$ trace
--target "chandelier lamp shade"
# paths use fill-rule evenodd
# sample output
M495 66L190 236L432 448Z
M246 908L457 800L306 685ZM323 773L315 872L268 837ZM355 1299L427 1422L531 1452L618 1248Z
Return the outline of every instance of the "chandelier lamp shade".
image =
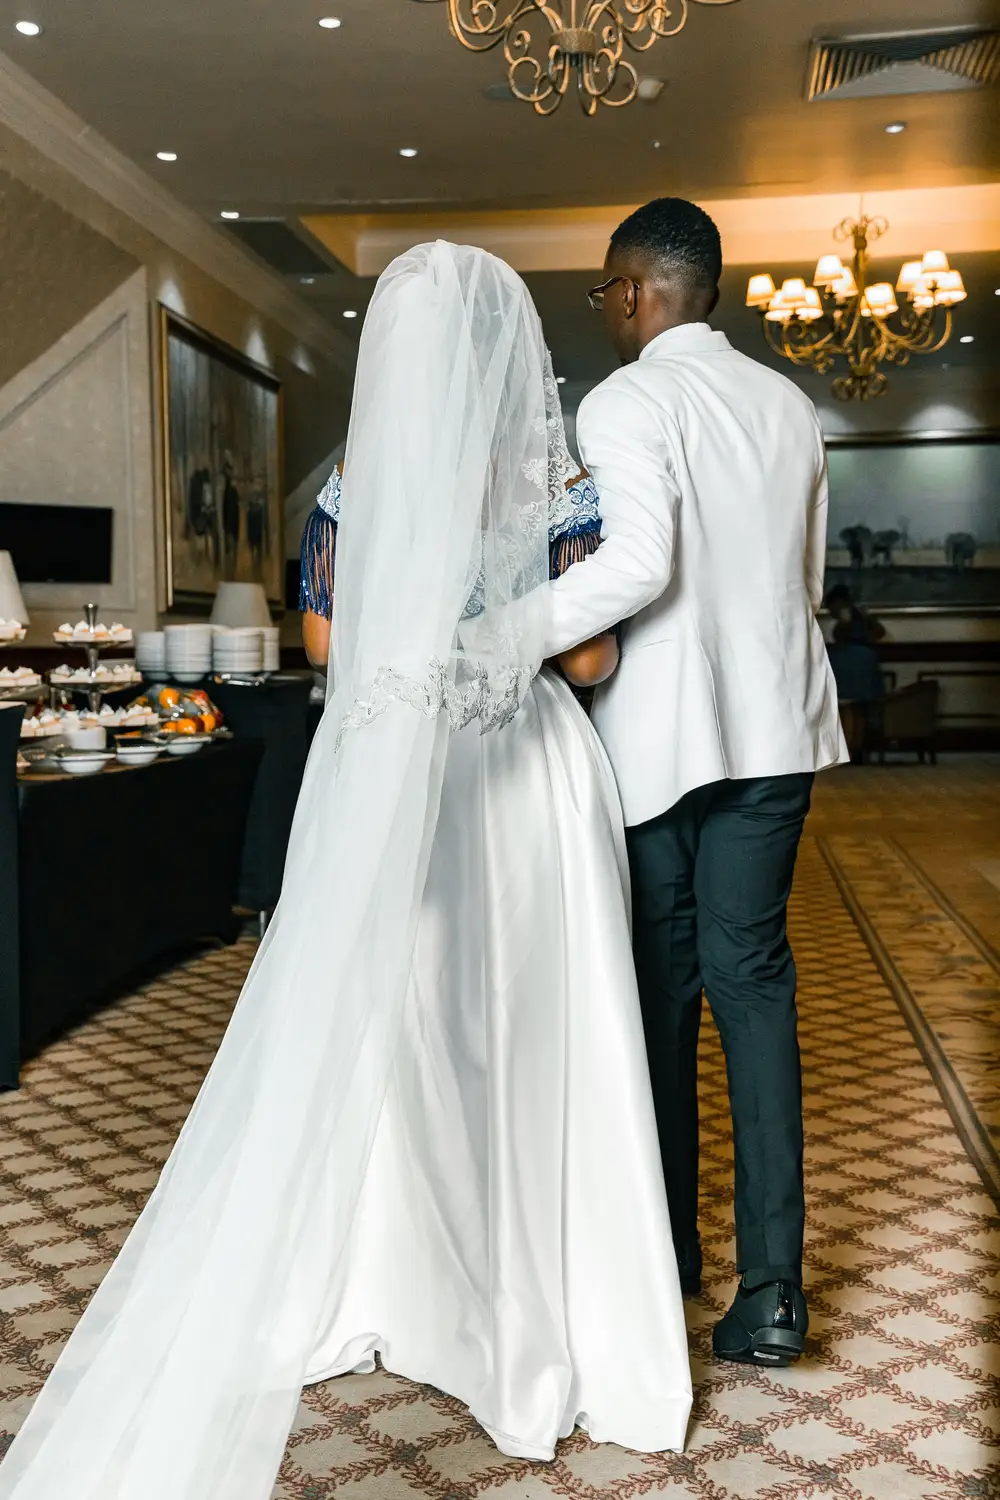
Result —
M486 52L502 46L507 68L507 83L514 98L531 105L538 115L552 115L573 85L585 115L593 116L601 104L616 108L630 103L642 93L637 69L624 53L646 53L660 40L676 36L685 28L691 5L714 6L733 4L734 0L598 0L420 0L424 3L446 3L451 34L469 51Z
M778 288L769 272L753 274L748 283L746 305L760 315L765 340L773 351L800 367L827 375L841 361L848 367L832 381L835 395L842 400L870 399L883 393L888 383L883 365L905 366L912 355L933 353L945 346L952 333L952 308L967 297L961 273L951 268L944 250L932 250L902 265L896 282L868 282L869 244L888 230L886 219L861 216L857 222L846 218L834 231L835 240L852 243L853 255L848 264L837 253L820 256L810 286L800 277L786 278Z

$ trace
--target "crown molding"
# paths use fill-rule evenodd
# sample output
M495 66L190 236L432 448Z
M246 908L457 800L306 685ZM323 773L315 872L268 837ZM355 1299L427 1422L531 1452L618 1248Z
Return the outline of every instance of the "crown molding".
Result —
M504 211L337 214L304 215L306 229L357 276L379 275L392 258L420 242L439 238L477 245L505 259L519 272L596 270L602 265L611 233L637 205ZM814 258L832 239L832 228L845 217L858 217L858 194L822 194L701 201L701 205L715 220L722 234L725 263L730 266ZM887 217L891 229L879 243L879 258L921 253L932 244L941 245L952 254L1000 250L1000 183L954 187L873 191L864 194L864 210Z
M299 298L279 278L171 194L8 57L0 51L0 123L124 215L313 350L321 352L345 372L353 373L357 352L349 340Z

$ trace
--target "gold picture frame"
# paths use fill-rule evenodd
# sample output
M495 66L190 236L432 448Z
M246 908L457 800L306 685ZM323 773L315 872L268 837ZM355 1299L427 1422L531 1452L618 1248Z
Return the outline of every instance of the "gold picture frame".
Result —
M160 396L162 451L163 525L167 608L200 610L209 605L221 580L260 581L274 610L284 607L283 389L273 373L161 304L159 308Z

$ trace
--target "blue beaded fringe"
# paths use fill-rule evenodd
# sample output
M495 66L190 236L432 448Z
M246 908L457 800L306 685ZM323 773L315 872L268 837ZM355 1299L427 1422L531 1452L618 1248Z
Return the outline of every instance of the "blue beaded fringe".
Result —
M317 506L309 515L302 535L299 598L299 610L312 612L331 621L333 612L334 573L338 524L323 510Z

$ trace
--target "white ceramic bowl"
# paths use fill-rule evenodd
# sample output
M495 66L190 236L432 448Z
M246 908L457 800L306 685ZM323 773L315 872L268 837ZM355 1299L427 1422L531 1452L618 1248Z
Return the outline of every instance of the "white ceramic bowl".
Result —
M190 755L199 752L208 741L210 736L200 736L184 734L176 734L170 737L166 747L167 753L177 756Z
M112 752L92 751L94 752L78 751L56 755L59 769L72 775L83 776L92 775L101 771L114 756Z
M152 763L159 756L161 747L155 744L136 742L124 742L118 744L116 753L118 761L123 764L135 766L144 766Z

